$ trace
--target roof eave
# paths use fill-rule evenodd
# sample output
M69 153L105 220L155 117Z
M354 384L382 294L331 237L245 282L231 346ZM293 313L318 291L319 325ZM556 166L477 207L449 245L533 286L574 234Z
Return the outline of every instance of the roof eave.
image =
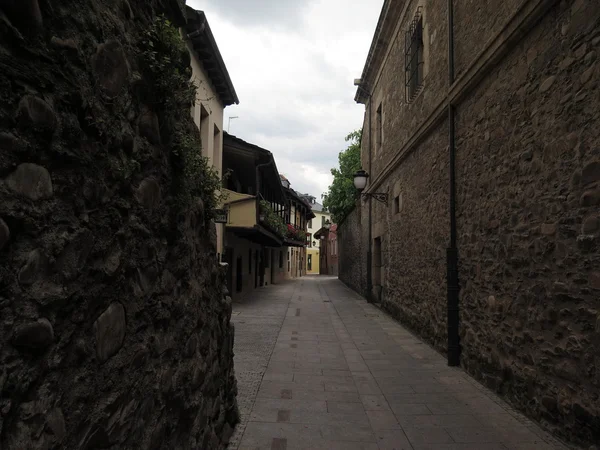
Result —
M375 75L380 63L379 61L383 56L387 49L389 41L386 37L390 37L397 24L396 22L398 14L403 10L404 3L397 0L385 0L380 14L361 77L361 83L358 87L354 98L355 102L361 104L366 104L372 92L373 86L373 80L372 79Z
M186 38L190 40L197 56L202 49L198 47L198 38L201 36L206 38L210 53L213 57L217 66L218 76L213 78L207 73L213 85L224 83L226 90L225 94L217 92L224 106L228 106L234 104L239 104L239 100L231 79L207 19L203 11L196 10L186 5L186 13L188 18L188 22L185 28L186 34ZM199 56L198 60L203 61Z

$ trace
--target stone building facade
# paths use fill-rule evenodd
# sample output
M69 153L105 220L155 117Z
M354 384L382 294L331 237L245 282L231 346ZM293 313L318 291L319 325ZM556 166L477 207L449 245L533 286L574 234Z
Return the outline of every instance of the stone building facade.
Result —
M362 166L370 175L366 193L387 193L387 205L371 199L362 202L340 227L340 278L354 289L382 302L383 307L441 351L448 351L448 282L447 248L458 249L460 364L470 373L557 434L577 444L600 442L600 126L600 62L600 6L593 0L509 0L501 2L416 0L386 0L355 98L366 107L362 145ZM359 251L362 259L348 260Z
M232 348L231 299L223 295L224 271L216 262L216 233L209 208L212 194L196 195L182 189L189 147L196 152L199 139L189 111L190 58L179 33L185 22L184 0L121 0L80 2L72 0L53 2L32 0L25 2L0 2L0 242L0 446L3 450L116 448L123 449L225 448L238 419Z

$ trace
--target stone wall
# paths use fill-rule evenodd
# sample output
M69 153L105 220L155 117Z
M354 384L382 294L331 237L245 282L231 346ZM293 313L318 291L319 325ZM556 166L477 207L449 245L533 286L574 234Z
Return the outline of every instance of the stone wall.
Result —
M543 20L481 85L469 95L457 110L458 245L460 254L462 362L467 370L503 394L530 415L573 441L600 442L600 173L600 70L596 57L600 49L600 8L592 2L566 2L555 6Z
M339 279L355 291L364 295L366 291L365 281L366 255L361 234L363 229L361 219L361 209L358 205L338 226L337 232L338 238L339 262L338 268L339 274Z
M445 255L450 227L448 216L449 198L448 190L449 178L449 168L447 154L447 128L444 124L424 141L415 152L410 153L402 163L377 191L388 192L388 207L378 202L373 217L373 239L381 238L382 256L380 273L383 289L381 306L393 316L425 338L441 351L446 349L447 340ZM375 245L373 251L373 265L378 265ZM376 267L373 275L377 276Z
M51 2L34 0L1 2L0 12L0 256L0 449L100 448L138 449L223 448L237 420L232 356L233 334L230 299L223 294L224 272L216 265L215 231L208 198L197 197L190 203L182 200L182 158L171 149L172 138L163 119L183 114L178 137L193 136L189 105L175 105L170 99L141 97L137 88L147 82L139 70L146 34L161 12L181 26L183 4L169 0L116 0ZM167 69L184 71L190 62L183 52ZM172 105L157 115L157 103Z
M373 131L373 150L371 166L369 173L371 181L384 170L398 150L404 146L412 135L405 130L414 130L429 116L439 101L439 92L448 88L447 51L447 2L436 0L407 0L400 30L394 37L385 65L375 83L371 110L371 127ZM419 10L424 16L424 37L429 55L427 62L425 87L411 102L407 102L404 89L405 45L405 31ZM376 110L381 105L383 129L383 143L379 148L376 137L377 119ZM368 131L362 137L363 146L368 143ZM367 156L363 154L363 167L368 168ZM364 119L367 126L363 129L368 129L368 116Z
M464 74L486 46L505 28L506 22L534 4L546 5L542 19L530 24L474 85L461 93L456 104L456 145L457 221L460 285L460 330L463 368L559 436L581 445L600 442L600 215L600 85L600 7L592 0L537 1L513 0L505 2L455 1L457 75ZM446 23L446 1L442 5L412 0L406 10L423 3L427 11L430 71L420 95L411 103L404 103L403 66L399 55L408 16L402 16L399 36L392 41L390 54L373 87L372 135L376 132L375 107L384 99L383 147L374 151L370 181L374 181L394 156L403 155L374 191L388 193L388 207L374 201L372 214L373 284L382 283L382 306L439 350L446 351L446 249L450 241L449 209L448 130L445 109L427 129L420 127L448 93L447 76L438 65L447 65ZM363 295L366 282L366 259L348 262L347 247L368 249L368 202L362 203L360 229L351 221L340 226L340 278ZM368 168L369 111L367 103L361 160ZM381 271L376 253L377 238L381 241Z

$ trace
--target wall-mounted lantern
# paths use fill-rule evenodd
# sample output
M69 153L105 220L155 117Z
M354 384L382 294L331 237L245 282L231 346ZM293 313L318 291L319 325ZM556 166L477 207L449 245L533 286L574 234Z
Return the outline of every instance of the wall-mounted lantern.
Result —
M388 197L388 193L363 193L362 191L365 189L369 175L365 170L359 169L354 175L354 183L355 187L359 192L363 199L369 198L373 198L378 201L387 205Z

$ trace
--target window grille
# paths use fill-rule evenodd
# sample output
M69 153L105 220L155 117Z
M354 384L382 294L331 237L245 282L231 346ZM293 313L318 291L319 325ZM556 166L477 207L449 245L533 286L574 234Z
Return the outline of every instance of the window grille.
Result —
M405 74L406 82L405 86L406 100L408 103L412 102L419 92L423 85L423 67L424 63L423 54L424 45L423 40L423 24L422 7L418 7L415 16L412 21L406 34L405 45Z

